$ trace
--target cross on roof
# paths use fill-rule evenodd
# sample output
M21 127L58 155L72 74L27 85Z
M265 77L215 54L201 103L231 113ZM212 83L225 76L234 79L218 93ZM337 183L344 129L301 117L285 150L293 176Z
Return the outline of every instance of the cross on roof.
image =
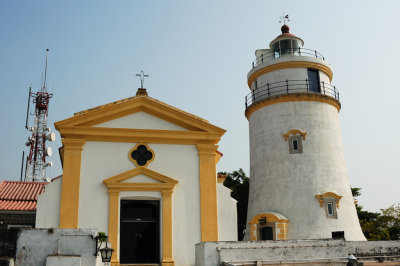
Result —
M141 88L143 88L144 80L145 77L149 77L149 75L144 74L144 73L143 69L140 73L141 74L136 74L137 77L140 77L141 83Z

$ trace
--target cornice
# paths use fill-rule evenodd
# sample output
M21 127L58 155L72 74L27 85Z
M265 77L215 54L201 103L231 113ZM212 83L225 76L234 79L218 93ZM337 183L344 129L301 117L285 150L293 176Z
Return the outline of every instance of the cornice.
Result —
M341 105L339 101L329 96L317 93L294 93L292 94L284 94L269 98L264 99L256 102L248 107L245 112L245 116L249 119L252 114L256 111L266 106L274 104L283 102L300 101L312 101L326 103L331 105L335 107L339 112L341 108Z

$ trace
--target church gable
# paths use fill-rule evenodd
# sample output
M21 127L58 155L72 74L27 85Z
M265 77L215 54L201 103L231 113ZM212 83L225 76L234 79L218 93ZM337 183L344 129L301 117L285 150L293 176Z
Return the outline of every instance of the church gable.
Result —
M147 96L139 95L86 110L77 113L73 116L64 120L55 123L56 129L60 131L64 128L76 127L85 128L91 127L102 128L107 127L135 129L156 129L163 130L192 131L216 133L221 136L225 133L224 129L215 126L211 124L206 120L186 112L155 99ZM147 119L148 117L150 121L143 121ZM129 124L137 124L134 126Z
M188 129L182 127L164 120L145 112L141 111L126 116L95 125L95 127L123 128L138 129L145 129L166 130L170 130L187 131Z

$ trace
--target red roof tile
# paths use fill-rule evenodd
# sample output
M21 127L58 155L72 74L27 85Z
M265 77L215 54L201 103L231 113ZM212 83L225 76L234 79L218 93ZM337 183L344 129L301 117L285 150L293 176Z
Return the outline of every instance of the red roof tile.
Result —
M39 194L44 192L44 187L48 182L34 182L12 181L8 181L4 180L0 182L0 211L32 211L36 210L36 202Z

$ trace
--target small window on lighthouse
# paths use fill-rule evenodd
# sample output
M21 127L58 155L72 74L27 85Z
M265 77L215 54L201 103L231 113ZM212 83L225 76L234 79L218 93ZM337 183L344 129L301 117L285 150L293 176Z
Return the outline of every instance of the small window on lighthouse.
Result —
M297 135L293 136L291 136L288 138L289 148L289 153L293 154L298 153L302 153L302 140L301 136Z
M327 218L336 219L337 219L336 204L336 202L332 199L325 199L324 201L326 216Z

